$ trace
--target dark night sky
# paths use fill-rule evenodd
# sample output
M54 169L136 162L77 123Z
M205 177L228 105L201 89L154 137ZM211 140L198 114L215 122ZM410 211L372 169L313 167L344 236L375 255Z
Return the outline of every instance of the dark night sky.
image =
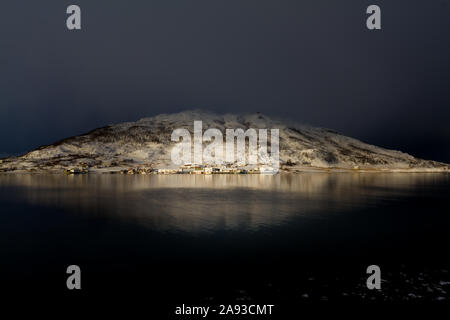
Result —
M400 0L393 1L279 0L94 0L63 1L1 0L0 12L0 154L17 153L101 126L112 123L136 120L143 117L195 108L202 108L222 112L258 111L330 128L374 144L402 150L421 157L450 162L450 0ZM382 10L382 31L370 31L365 28L366 9L369 4L378 4ZM66 30L66 6L77 3L82 9L82 31Z

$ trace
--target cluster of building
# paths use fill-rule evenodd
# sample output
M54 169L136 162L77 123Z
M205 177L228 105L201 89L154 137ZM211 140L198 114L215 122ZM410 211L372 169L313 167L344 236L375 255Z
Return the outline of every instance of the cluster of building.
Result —
M178 168L164 169L166 168L154 169L129 169L123 173L132 174L253 174L274 173L274 169L270 167L254 167L250 168L246 167L238 167L230 165L218 166L211 166L195 164L185 164Z
M76 167L74 168L70 168L65 170L65 173L68 174L83 174L88 173L88 169L84 167Z
M272 174L277 172L271 167L266 166L258 167L241 167L229 164L229 165L212 166L195 164L186 164L176 168L160 168L160 169L148 167L142 167L125 169L117 171L111 171L111 173L130 174L170 174ZM73 168L67 169L65 171L66 174L81 174L88 173L88 168L82 167L77 167Z

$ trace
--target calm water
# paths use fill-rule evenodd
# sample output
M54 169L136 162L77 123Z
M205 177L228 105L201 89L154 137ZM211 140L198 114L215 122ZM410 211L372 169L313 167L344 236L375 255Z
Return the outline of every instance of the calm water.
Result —
M225 175L203 176L174 175L166 176L81 175L77 176L51 175L0 175L0 254L3 282L11 292L29 291L38 288L46 294L65 294L65 268L71 264L80 265L83 276L83 294L93 296L107 294L142 294L154 297L167 304L207 299L220 301L228 299L285 300L289 301L303 298L333 300L345 295L364 297L365 266L376 263L382 267L386 290L377 299L399 299L422 286L425 298L448 297L446 285L448 268L450 178L448 174L364 174L342 173L333 174L307 173L295 175ZM412 286L419 276L424 280Z

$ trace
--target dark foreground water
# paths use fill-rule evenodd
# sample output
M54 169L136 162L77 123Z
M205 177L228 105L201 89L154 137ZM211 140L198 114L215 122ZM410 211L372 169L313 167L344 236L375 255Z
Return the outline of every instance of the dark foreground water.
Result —
M299 303L330 301L359 302L448 301L450 288L449 265L450 180L448 174L400 174L307 173L294 175L225 175L203 176L178 175L166 176L83 175L75 176L51 175L0 175L0 252L2 288L11 297L27 295L58 297L83 296L93 300L107 296L144 298L152 308L171 314L176 304L267 303L279 305L284 311ZM66 289L66 267L72 264L80 265L82 272L82 290L76 293ZM382 273L382 290L376 292L366 289L366 267L372 264L380 265Z

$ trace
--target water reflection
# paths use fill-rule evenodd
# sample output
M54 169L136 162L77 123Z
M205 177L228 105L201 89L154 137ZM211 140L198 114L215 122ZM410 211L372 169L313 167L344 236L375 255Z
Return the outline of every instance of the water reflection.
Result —
M212 232L220 230L260 230L265 227L285 224L295 217L302 217L308 219L319 219L362 207L375 206L381 201L409 196L421 188L429 188L441 182L448 181L448 174L364 173L306 173L302 174L283 174L274 176L256 175L219 175L207 176L173 175L130 176L116 175L85 175L73 176L51 175L0 175L0 189L18 187L16 201L25 201L33 205L57 207L84 216L101 216L139 224L151 229L164 232Z

